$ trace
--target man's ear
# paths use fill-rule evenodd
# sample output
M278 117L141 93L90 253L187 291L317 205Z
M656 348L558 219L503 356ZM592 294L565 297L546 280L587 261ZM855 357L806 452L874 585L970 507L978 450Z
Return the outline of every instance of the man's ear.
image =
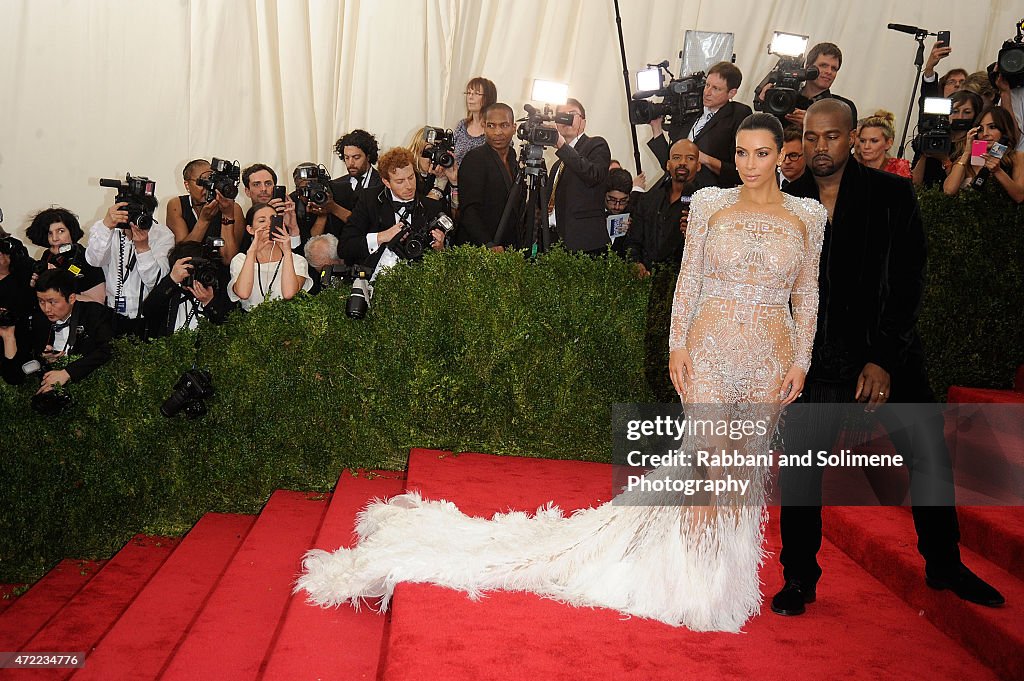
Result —
M738 92L738 88L734 88L728 91L728 99L731 100L736 96Z
M77 300L77 296L75 293L71 293L68 297L67 299L69 303L73 305Z

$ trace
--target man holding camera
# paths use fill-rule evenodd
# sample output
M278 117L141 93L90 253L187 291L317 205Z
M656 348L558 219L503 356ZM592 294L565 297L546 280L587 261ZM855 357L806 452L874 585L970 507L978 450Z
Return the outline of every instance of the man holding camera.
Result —
M150 229L144 229L129 221L128 203L121 201L111 206L102 220L91 225L85 259L90 264L103 269L105 275L107 304L114 312L113 327L115 336L133 335L141 338L145 331L145 321L142 317L142 304L148 294L169 270L167 255L175 243L172 231L154 220ZM137 198L151 216L156 207L156 197L142 196Z
M277 185L277 173L269 166L262 163L255 163L243 170L241 176L245 192L253 204L263 203L273 207L282 220L290 239L290 247L294 250L300 248L301 238L299 226L296 216L296 205L290 196L285 193L285 187ZM252 242L252 235L246 232L240 237L238 253L247 251Z
M0 338L3 342L2 371L4 380L11 384L22 384L27 376L22 366L34 359L41 361L45 368L63 358L73 356L80 356L62 368L45 370L37 394L46 393L71 381L79 381L111 358L112 318L110 309L98 303L76 300L74 275L64 269L49 269L40 274L36 284L36 293L39 309L17 326L0 326Z
M812 103L823 99L834 98L845 103L851 111L852 119L852 124L855 128L858 120L856 107L852 101L838 95L833 94L830 89L842 65L842 52L838 46L828 41L814 45L808 52L805 59L805 66L817 68L819 75L815 80L805 82L800 94ZM806 109L797 108L785 116L787 121L802 128Z
M295 206L295 214L300 236L299 248L303 248L312 236L327 234L339 235L345 224L341 217L344 213L343 207L335 201L333 191L328 183L332 182L321 167L311 162L298 164L293 171L293 179L295 190L289 195Z
M363 189L355 204L355 208L343 232L341 255L345 261L375 269L374 275L400 261L403 244L399 241L409 234L408 230L421 231L443 213L442 204L437 200L417 195L416 159L410 150L404 147L395 147L380 157L378 166L384 187ZM433 229L431 247L438 251L444 247L446 233L440 229Z
M699 160L701 168L695 181L698 187L717 186L728 188L738 185L740 180L735 164L735 135L742 121L753 112L749 106L733 101L742 82L742 73L733 63L723 61L712 66L707 73L702 99L703 107L702 112L690 114L682 119L673 131L673 143L683 137L694 142L700 151ZM669 142L663 133L662 120L660 116L650 122L654 136L647 144L657 158L661 167L665 167L669 159Z
M487 107L483 112L486 143L469 151L465 156L459 169L460 185L460 223L456 239L457 244L481 245L494 248L507 246L518 247L517 241L498 245L494 242L498 226L518 169L518 161L512 142L516 129L513 110L508 104L498 102ZM518 240L518 234L512 238Z
M572 115L572 124L557 124L556 161L552 167L548 205L549 223L568 250L597 254L604 251L610 241L605 218L604 191L611 158L610 149L604 138L585 136L586 120L585 109L578 100L571 98L556 108L556 113Z
M215 324L223 323L229 312L236 308L227 295L227 270L220 265L220 257L216 250L203 243L187 241L175 246L169 254L170 272L157 285L144 302L144 318L146 322L146 338L152 338L166 336L182 329L196 329L200 315Z
M211 164L204 159L195 159L186 164L182 172L186 193L167 202L166 223L174 235L176 243L187 241L203 243L208 239L222 239L224 243L220 251L225 266L238 250L244 229L244 218L242 209L233 198L227 198L219 191L214 191L214 199L207 201L207 188L199 183L209 180L212 174Z

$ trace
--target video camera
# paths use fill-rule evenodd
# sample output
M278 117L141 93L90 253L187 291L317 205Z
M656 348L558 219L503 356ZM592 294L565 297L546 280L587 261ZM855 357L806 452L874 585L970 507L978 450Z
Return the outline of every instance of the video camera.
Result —
M1004 42L998 54L997 63L1000 74L1004 77L1011 88L1024 87L1024 18L1016 24L1016 37Z
M928 156L944 157L949 155L951 148L951 134L953 127L950 117L952 110L952 103L950 99L929 97L924 99L923 108L918 123L918 134L912 142L912 147L915 152ZM971 121L965 121L969 125Z
M540 110L529 104L525 104L524 109L527 113L526 117L520 120L520 124L517 129L517 137L528 144L540 147L557 145L558 133L556 128L544 124L552 122L561 125L573 125L573 113L554 113L549 105L545 105L544 109Z
M238 185L240 181L240 168L237 161L231 162L214 157L211 162L211 175L207 178L201 178L195 182L206 190L204 201L208 203L216 198L216 191L228 199L235 199L238 194Z
M683 125L682 120L685 116L701 113L703 109L703 93L706 83L706 74L701 70L677 79L667 68L668 64L667 60L636 73L638 92L633 94L628 106L630 123L634 125L646 124L659 117L663 117L663 126L670 134ZM652 97L662 97L660 102L646 101ZM672 79L665 85L663 71Z
M128 211L128 223L134 225L143 230L149 230L154 222L153 216L157 203L155 195L155 182L146 177L140 176L132 176L128 173L124 182L114 179L103 178L99 180L100 186L116 188L118 192L115 198L115 203L127 203L122 209Z
M331 177L325 166L308 164L299 166L296 170L294 178L297 184L302 180L306 183L297 188L297 192L300 198L309 203L316 205L325 205L332 197L332 193L329 187Z
M428 145L421 151L421 156L430 160L432 166L439 166L443 168L451 168L455 165L454 144L454 133L449 129L426 126L424 133L424 139Z
M812 101L799 93L804 83L818 78L819 70L813 65L805 67L805 50L808 36L774 32L773 40L768 49L769 53L779 56L779 60L775 67L756 87L753 103L755 110L772 114L781 119L798 108L807 109ZM768 89L762 102L760 94L770 82L773 86Z
M424 226L417 228L411 225L407 225L389 242L388 247L403 259L414 260L421 258L425 250L429 248L435 239L431 233L434 229L439 229L446 235L450 233L454 227L454 223L448 215L440 212L434 220Z

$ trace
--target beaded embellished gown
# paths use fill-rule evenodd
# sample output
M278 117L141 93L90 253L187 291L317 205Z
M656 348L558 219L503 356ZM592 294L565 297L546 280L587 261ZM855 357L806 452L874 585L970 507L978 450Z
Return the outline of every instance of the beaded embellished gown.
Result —
M384 611L398 582L430 583L461 590L476 599L489 590L527 591L578 606L604 607L690 629L737 632L762 603L758 570L763 561L764 471L725 466L717 469L663 466L648 472L648 479L745 476L754 482L743 498L727 496L689 506L677 494L624 491L608 503L566 515L550 503L532 515L520 512L500 513L489 519L465 516L449 501L423 499L415 492L373 502L357 517L357 545L331 553L314 549L305 556L295 591L305 590L311 603L328 606L368 604ZM793 364L807 371L816 324L818 262L827 214L819 202L783 195L783 219L776 214L736 211L740 189L707 188L693 194L681 270L673 301L669 348L687 348L697 375L684 400L685 415L714 413L715 418L769 419L774 426L784 377ZM738 442L692 442L688 445L725 446L744 452L767 451L770 434Z

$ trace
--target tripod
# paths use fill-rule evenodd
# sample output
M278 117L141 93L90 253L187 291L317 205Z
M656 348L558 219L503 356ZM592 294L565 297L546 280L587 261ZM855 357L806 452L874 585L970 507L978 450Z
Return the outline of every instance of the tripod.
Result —
M528 249L531 257L547 251L551 244L551 238L546 203L548 179L546 166L543 155L543 146L525 142L520 151L520 164L497 227L494 241L498 245L512 244L521 249Z
M914 37L918 44L915 60L916 72L914 83L898 151L897 158L904 159L906 141L911 117L913 113L914 105L917 98L918 89L921 79L924 61L924 39L930 33L922 29L918 29Z

